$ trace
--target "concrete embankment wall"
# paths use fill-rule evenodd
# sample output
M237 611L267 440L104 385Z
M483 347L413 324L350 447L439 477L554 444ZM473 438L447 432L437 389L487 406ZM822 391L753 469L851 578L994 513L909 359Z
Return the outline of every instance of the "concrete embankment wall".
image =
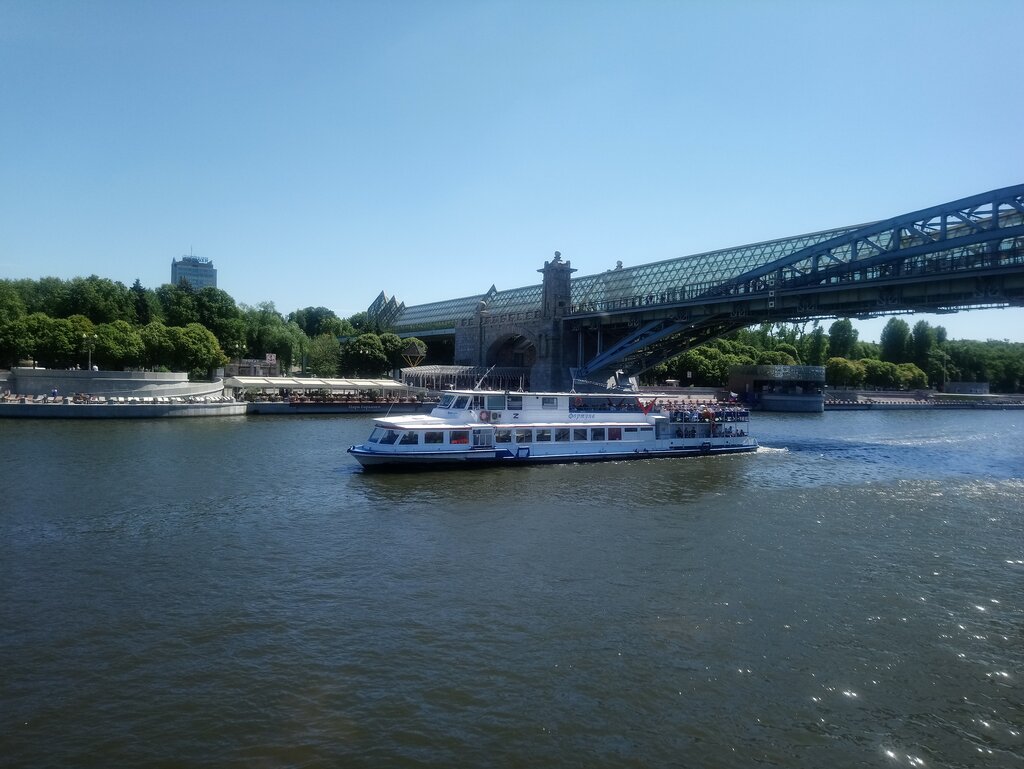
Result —
M13 394L30 396L39 395L50 395L55 388L61 396L77 393L108 397L200 397L210 395L217 396L223 393L223 380L208 382L189 382L187 373L169 372L122 371L94 371L27 368L12 368L6 376L6 381L0 381L0 389L8 390Z
M134 419L182 417L241 416L246 415L246 403L232 403L114 404L16 403L0 403L0 418L57 419Z
M1007 409L1024 408L1024 395L965 395L936 392L928 390L905 391L851 390L829 389L825 402L825 410L861 410L968 409Z

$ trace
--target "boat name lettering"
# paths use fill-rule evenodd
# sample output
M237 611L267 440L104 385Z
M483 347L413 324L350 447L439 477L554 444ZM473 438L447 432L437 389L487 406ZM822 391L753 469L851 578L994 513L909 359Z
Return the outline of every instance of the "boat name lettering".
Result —
M570 413L568 416L569 420L573 421L594 420L597 415L592 413Z

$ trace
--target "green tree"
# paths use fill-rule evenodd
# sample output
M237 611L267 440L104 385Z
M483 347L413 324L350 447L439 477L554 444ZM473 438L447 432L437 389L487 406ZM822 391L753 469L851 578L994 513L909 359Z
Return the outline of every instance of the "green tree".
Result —
M82 315L77 314L66 318L72 325L77 338L81 339L86 335L90 335L95 333L95 324L88 318Z
M772 347L764 347L760 335L750 335L741 331L732 337L722 337L709 342L706 346L716 348L724 354L746 359L748 364L753 364L758 354L762 351ZM766 343L770 345L774 344L769 337Z
M93 322L88 318L82 315L73 315L67 319L71 326L74 343L77 354L77 363L83 368L87 368L90 363L90 350L94 350L98 338Z
M96 348L92 359L102 368L116 370L137 365L141 362L144 352L144 346L139 332L135 327L123 320L118 320L111 323L97 324L95 331L97 337Z
M27 314L42 313L52 317L64 317L74 313L69 312L69 296L68 287L63 280L53 277L44 277L37 281L27 280L16 281L15 284L22 295Z
M389 366L392 371L400 368L404 365L403 356L403 352L407 345L405 340L393 333L385 333L379 335L383 350Z
M756 359L756 365L797 365L796 360L786 352L774 350L759 352Z
M893 363L900 363L908 360L910 347L910 328L906 321L900 318L893 317L887 322L880 335L880 357L882 361Z
M323 307L307 307L288 314L288 320L295 322L310 339L323 334L330 334L336 337L356 335L356 331L348 321L340 318L332 311Z
M910 362L897 365L897 374L899 386L903 389L923 389L928 387L928 378L925 372L915 364Z
M856 360L865 359L871 359L880 360L880 346L876 343L864 341L858 341L854 346L854 352L851 358Z
M285 326L285 320L277 311L273 302L262 302L255 306L241 305L240 310L245 331L245 343L249 354L256 358L263 358L267 352L275 352L275 342L281 341L277 331Z
M909 354L910 360L923 370L927 370L929 357L936 344L935 332L927 321L921 320L914 324L909 343Z
M67 301L59 317L66 317L72 314L79 314L89 318L94 324L111 323L119 320L133 324L137 322L137 318L134 299L130 291L121 283L93 275L85 278L73 278L67 286Z
M949 356L941 349L937 347L930 352L925 370L926 370L930 383L934 383L939 390L943 390L953 370L953 365Z
M824 365L829 356L829 341L823 329L818 325L809 335L805 336L801 342L801 358L809 365L820 366Z
M163 284L155 292L161 309L164 322L168 326L184 327L191 323L199 322L199 316L196 304L195 293L187 281L183 281L176 285Z
M871 359L862 360L865 372L865 384L875 387L887 389L899 388L900 382L899 372L895 363Z
M863 384L865 375L864 365L859 361L854 361L840 357L831 357L825 362L826 376L826 381L829 386L836 387L858 387Z
M999 378L991 382L994 391L1004 393L1020 393L1024 387L1024 344L1017 344L1011 345L1003 343L1007 348L1000 351L1000 357L1003 364Z
M34 313L25 318L24 332L26 336L26 341L30 341L32 355L42 366L63 368L74 362L80 341L75 334L74 327L67 319L50 317L43 313Z
M15 285L11 280L0 280L0 325L26 316L26 305Z
M979 382L990 381L987 357L985 351L985 343L963 340L947 343L943 348L948 355L956 372L956 377L950 376L949 381L962 381Z
M348 319L355 335L366 333L377 333L379 330L376 324L372 322L369 315L366 311L362 311L351 316Z
M336 337L330 334L320 334L309 341L307 368L310 373L318 377L334 377L338 375L340 356L340 346Z
M308 342L302 331L293 323L283 323L271 329L268 342L271 350L277 357L278 364L281 370L290 370L296 360L300 358L302 347Z
M830 353L833 357L852 358L859 333L854 329L851 320L843 318L836 321L831 325L828 332Z
M201 378L209 376L213 369L226 363L227 359L212 332L204 326L198 323L190 323L182 329L179 343L181 346L178 352L186 370L193 376Z
M154 305L157 304L155 293L149 291L143 287L139 279L137 277L133 284L129 290L131 296L131 300L135 311L135 318L137 323L144 326L153 320L154 312Z
M341 348L340 370L344 375L362 377L379 377L386 373L389 363L380 339L375 333L365 333L345 342Z
M224 291L209 285L193 293L196 321L213 333L222 349L230 349L245 339L245 328L240 311L232 297Z
M775 352L782 353L788 356L793 361L790 365L799 365L801 361L799 352L795 344L787 342L783 342L781 343L777 343L774 349Z
M152 321L140 329L140 335L143 345L142 363L151 368L161 367L174 368L176 361L176 338L162 322Z
M783 323L775 324L773 333L774 339L774 347L777 348L781 345L787 345L795 347L802 333L802 327L797 324Z
M32 355L35 341L30 332L28 326L27 316L0 323L0 365L13 366L18 365L20 361L28 358Z
M718 347L707 345L688 350L672 360L674 377L687 385L706 386L723 386L727 381L729 368L742 358L725 353Z

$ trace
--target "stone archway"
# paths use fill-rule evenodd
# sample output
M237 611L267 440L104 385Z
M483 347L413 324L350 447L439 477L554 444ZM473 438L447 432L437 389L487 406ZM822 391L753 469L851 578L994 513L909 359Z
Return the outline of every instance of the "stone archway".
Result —
M514 331L503 334L494 340L489 346L486 353L486 364L502 367L511 367L529 369L533 366L537 359L537 345L533 339L522 333Z

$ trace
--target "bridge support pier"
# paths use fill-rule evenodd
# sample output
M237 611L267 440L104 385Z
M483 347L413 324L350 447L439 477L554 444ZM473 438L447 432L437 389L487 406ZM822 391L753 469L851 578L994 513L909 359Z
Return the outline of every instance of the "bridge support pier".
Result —
M538 324L539 328L537 358L531 374L531 389L537 391L555 391L569 388L569 376L565 353L568 346L563 333L563 319L571 305L571 274L576 271L568 261L562 261L560 252L556 251L553 260L545 263L543 269L537 270L543 274L541 317Z

